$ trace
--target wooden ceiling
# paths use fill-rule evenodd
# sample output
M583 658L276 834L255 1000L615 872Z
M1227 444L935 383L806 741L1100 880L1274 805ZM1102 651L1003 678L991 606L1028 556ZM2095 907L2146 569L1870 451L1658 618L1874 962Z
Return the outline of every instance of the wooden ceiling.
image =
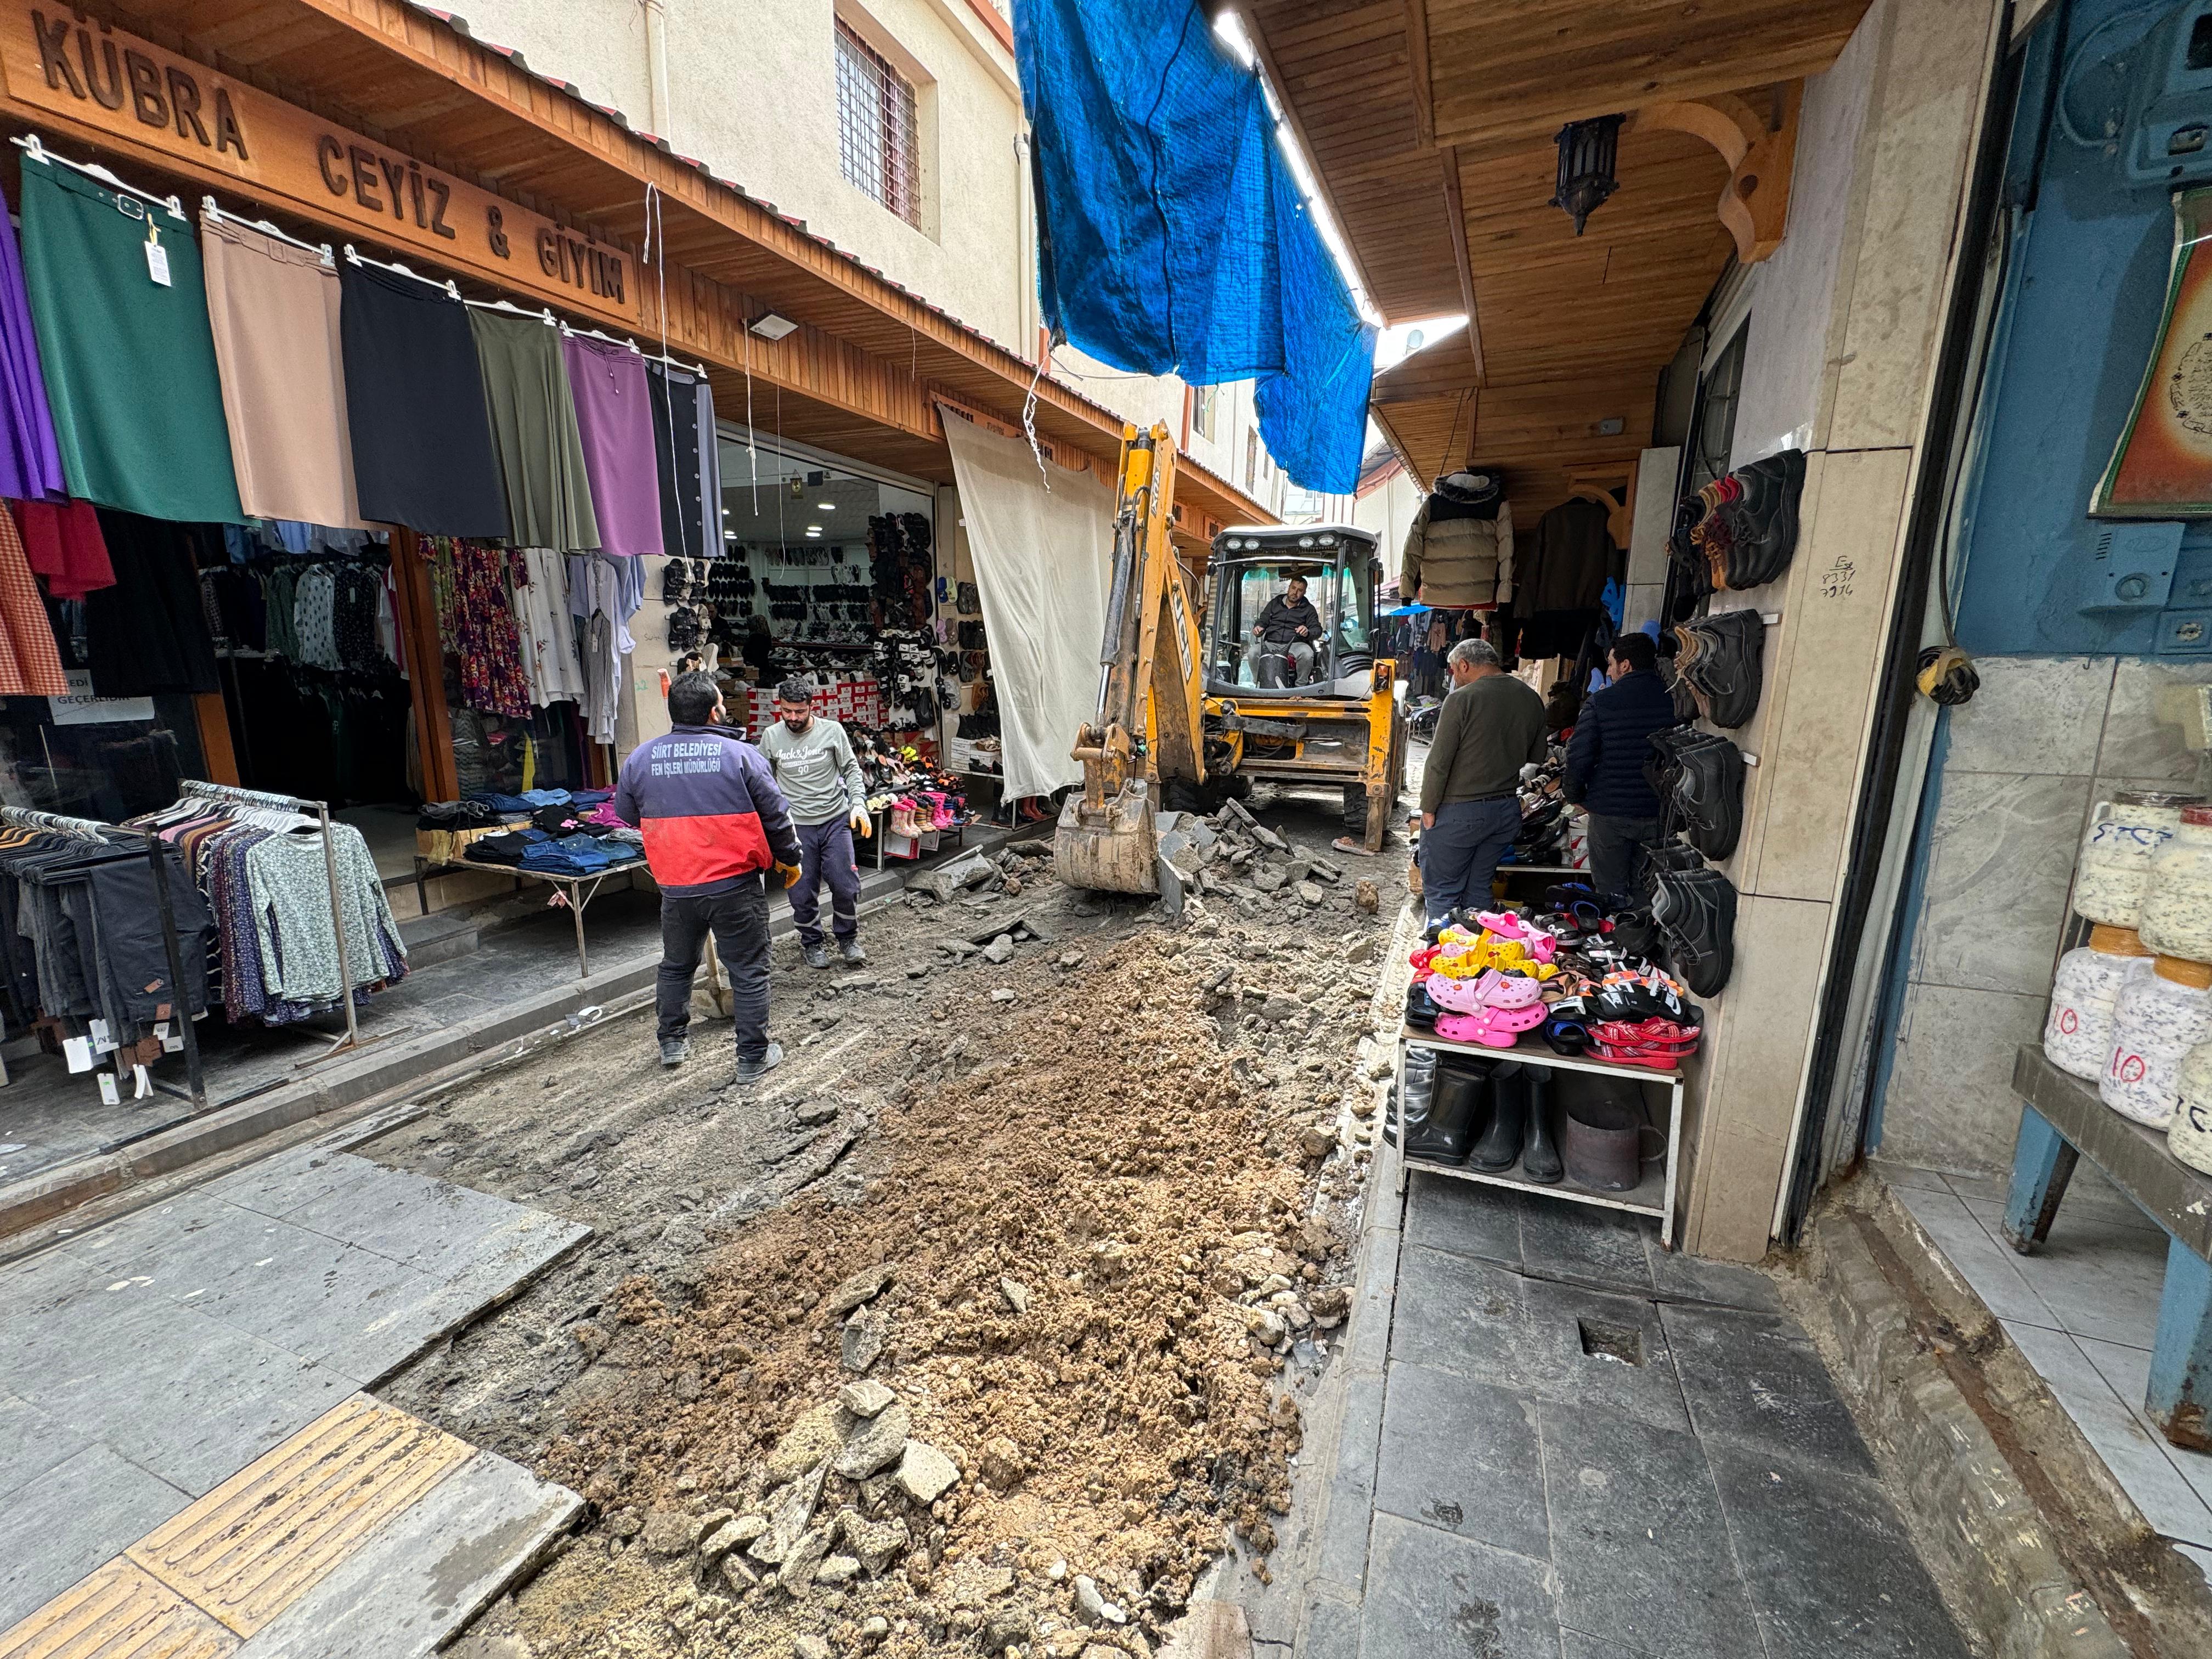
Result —
M1564 122L1733 92L1769 122L1780 112L1782 83L1826 69L1850 38L1869 0L1237 0L1247 25L1314 165L1376 307L1393 322L1468 311L1474 323L1376 378L1372 413L1420 481L1468 462L1503 468L1517 520L1527 526L1570 494L1569 475L1618 467L1650 445L1656 386L1735 247L1716 210L1731 168L1711 143L1683 132L1626 125L1620 139L1617 193L1594 213L1579 239L1567 214L1548 204L1556 187L1556 134Z
M725 417L744 419L750 368L752 418L761 430L937 481L952 477L934 406L937 397L1017 422L1034 374L1030 362L863 265L734 181L720 179L604 109L434 14L396 0L94 0L88 10L353 130L635 253L645 239L647 185L659 191L671 319L689 331L678 350L706 358ZM1121 434L1119 417L1050 377L1036 387L1035 423L1041 441L1113 468ZM1187 461L1181 498L1202 519L1272 523L1273 515L1218 477ZM749 321L772 309L802 326L772 346L744 332Z

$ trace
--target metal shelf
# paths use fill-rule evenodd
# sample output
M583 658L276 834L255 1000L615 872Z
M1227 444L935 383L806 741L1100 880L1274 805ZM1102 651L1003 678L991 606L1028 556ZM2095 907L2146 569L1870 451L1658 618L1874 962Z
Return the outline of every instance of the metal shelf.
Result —
M1674 1219L1685 1095L1685 1074L1680 1070L1667 1072L1559 1054L1540 1045L1502 1049L1447 1040L1401 1024L1398 1040L1393 1114L1404 1097L1404 1069L1407 1053L1414 1048L1564 1070L1623 1078L1662 1086L1668 1092L1664 1158L1633 1190L1616 1194L1589 1191L1565 1182L1541 1185L1518 1174L1519 1165L1495 1174L1443 1163L1400 1156L1397 1189L1403 1196L1410 1170L1417 1170L1481 1184L1515 1188L1537 1196L1651 1216L1659 1220L1662 1247L1674 1249Z

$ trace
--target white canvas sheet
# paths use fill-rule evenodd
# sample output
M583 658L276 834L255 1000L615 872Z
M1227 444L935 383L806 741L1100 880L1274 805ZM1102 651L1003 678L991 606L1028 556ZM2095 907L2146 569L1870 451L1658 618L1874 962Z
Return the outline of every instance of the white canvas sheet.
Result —
M1097 716L1100 649L1111 574L1115 494L1097 477L1047 464L1053 484L1048 493L1026 442L999 436L948 410L943 417L982 608L1000 720L1006 784L1011 797L1041 795L1081 781L1082 768L1071 756L1080 727Z

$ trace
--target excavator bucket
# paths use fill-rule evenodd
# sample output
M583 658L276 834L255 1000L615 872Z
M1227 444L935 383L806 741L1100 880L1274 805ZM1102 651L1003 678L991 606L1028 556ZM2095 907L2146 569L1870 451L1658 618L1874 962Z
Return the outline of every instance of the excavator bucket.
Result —
M1160 890L1156 869L1158 842L1154 803L1146 781L1129 781L1100 807L1089 806L1081 793L1071 793L1058 819L1054 847L1054 872L1061 881L1079 889L1152 895Z

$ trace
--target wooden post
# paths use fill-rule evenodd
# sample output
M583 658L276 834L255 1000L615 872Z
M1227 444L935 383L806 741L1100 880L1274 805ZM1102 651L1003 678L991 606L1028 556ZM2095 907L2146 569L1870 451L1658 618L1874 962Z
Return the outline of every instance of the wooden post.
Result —
M398 603L398 626L406 660L423 792L432 800L454 800L459 793L445 689L444 652L428 568L418 537L403 527L392 538L392 561Z
M240 783L225 699L219 692L193 694L194 714L200 743L204 776L208 781L238 787Z

